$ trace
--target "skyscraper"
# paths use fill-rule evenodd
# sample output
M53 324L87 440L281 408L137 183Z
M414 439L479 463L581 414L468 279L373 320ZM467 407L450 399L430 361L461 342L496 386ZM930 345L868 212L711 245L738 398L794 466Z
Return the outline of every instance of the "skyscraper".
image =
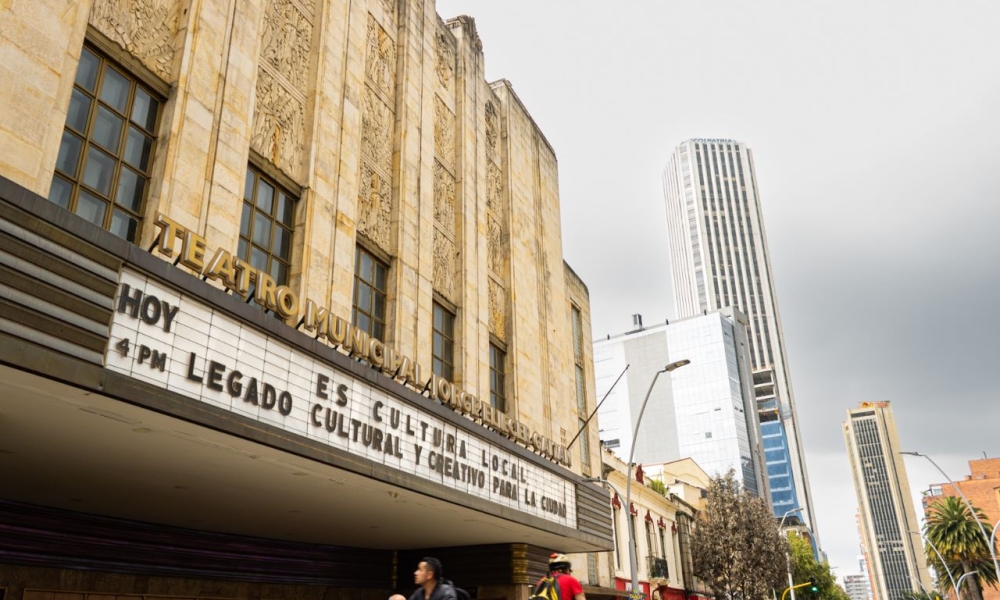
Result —
M642 402L649 392L649 399L636 442L634 460L638 463L663 463L691 457L710 475L724 474L731 467L748 491L766 497L767 489L762 447L756 417L748 352L746 316L731 308L669 323L643 327L640 316L636 315L637 329L625 334L595 341L594 346L594 366L598 394L603 395L611 390L599 409L600 434L603 444L624 459L628 459L633 442L632 435ZM689 359L691 364L661 377L651 390L650 385L655 373L665 365L681 359ZM615 380L624 373L622 379L612 388Z
M672 287L678 317L682 318L730 306L737 308L748 316L750 358L774 514L779 517L794 509L801 509L801 516L816 536L816 527L782 332L762 216L752 153L743 143L728 139L694 139L682 143L673 153L663 173L671 262Z
M890 402L862 402L857 409L847 409L847 420L843 426L858 502L862 540L869 562L869 569L872 579L871 584L876 600L901 600L913 590L930 589L932 585L919 537L919 523L915 514L904 464L899 452L900 445Z

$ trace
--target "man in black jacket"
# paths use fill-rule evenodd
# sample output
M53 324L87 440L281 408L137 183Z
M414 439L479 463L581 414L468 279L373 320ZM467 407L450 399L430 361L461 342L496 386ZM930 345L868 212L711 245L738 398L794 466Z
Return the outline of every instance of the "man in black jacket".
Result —
M420 587L412 593L408 600L457 600L457 595L454 587L449 583L444 582L441 578L443 570L441 562L437 559L432 557L425 557L418 563L418 567L414 574L414 582ZM388 600L407 600L402 594L395 594Z

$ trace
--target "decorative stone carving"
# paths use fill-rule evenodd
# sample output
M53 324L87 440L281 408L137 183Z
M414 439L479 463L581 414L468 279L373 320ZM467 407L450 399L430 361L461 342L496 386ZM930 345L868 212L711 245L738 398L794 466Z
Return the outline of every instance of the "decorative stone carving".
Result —
M455 243L435 227L434 234L434 245L433 252L434 256L433 279L434 288L452 302L457 302L456 291L458 287L456 282L457 264L457 253Z
M300 165L304 131L304 100L297 94L277 81L262 65L258 70L255 109L251 134L251 145L258 153L268 158L276 165L297 174Z
M261 60L271 66L276 73L280 73L293 87L303 93L307 90L310 59L310 51L313 29L310 15L303 14L302 10L290 0L272 0L267 7L262 26L261 41Z
M369 13L367 24L367 48L365 69L368 79L382 92L389 98L393 97L395 86L396 56L396 47L395 42L377 22L373 16Z
M450 169L454 171L456 150L455 135L455 116L439 97L435 96L435 109L434 130L435 154L440 161Z
M500 130L499 117L495 105L491 102L487 102L485 106L486 146L486 150L487 158L495 163L500 164L499 141L499 136Z
M365 234L383 250L390 251L390 223L392 204L392 193L390 181L377 172L371 165L362 162L358 204L358 215L357 230Z
M149 69L168 82L173 82L172 65L175 52L174 40L178 30L181 8L187 3L174 0L95 0L89 16L90 24L121 46Z
M503 186L502 173L499 167L492 163L487 163L486 173L487 177L486 183L487 187L486 193L487 209L495 214L499 217L503 216L502 194Z
M388 105L371 89L366 86L364 90L362 122L362 142L361 147L363 155L370 159L385 174L391 174L393 149L392 142L392 134L394 122L394 116Z
M487 256L489 269L498 276L503 276L505 272L505 259L506 255L505 248L503 230L502 226L499 220L491 215L487 217Z
M450 91L454 76L456 57L453 45L453 38L449 33L439 31L435 37L436 47L436 67L438 79L443 89Z
M500 340L506 342L506 293L503 287L499 283L490 278L488 286L489 316L489 329L490 333Z
M453 236L456 228L455 199L456 189L455 178L436 160L434 166L434 214L436 222L448 233Z

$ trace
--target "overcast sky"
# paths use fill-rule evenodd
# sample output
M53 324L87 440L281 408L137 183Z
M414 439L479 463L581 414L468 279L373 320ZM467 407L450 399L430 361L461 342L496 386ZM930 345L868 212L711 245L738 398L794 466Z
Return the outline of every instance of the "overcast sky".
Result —
M440 16L473 15L483 42L488 80L509 78L558 156L565 258L590 287L594 338L627 331L632 313L642 313L647 324L674 317L660 172L677 143L693 137L733 138L745 142L754 153L771 258L822 544L838 577L858 572L859 538L855 523L856 501L841 430L846 408L865 400L892 400L903 446L929 454L956 480L968 473L967 459L1000 456L1000 321L997 316L1000 271L1000 2L761 2L533 0L437 0ZM943 479L925 460L909 457L906 463L914 495Z

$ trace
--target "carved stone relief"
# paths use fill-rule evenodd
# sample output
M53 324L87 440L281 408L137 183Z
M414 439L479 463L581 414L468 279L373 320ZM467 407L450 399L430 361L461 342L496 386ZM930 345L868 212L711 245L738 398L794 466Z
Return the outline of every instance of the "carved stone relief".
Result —
M436 36L436 69L439 81L442 87L446 90L450 91L454 75L456 57L450 34L439 31Z
M292 86L303 93L307 90L308 81L310 49L313 29L311 19L295 4L290 0L270 0L262 25L261 42L261 60L272 66L275 71L285 77Z
M303 145L304 125L305 120L303 99L281 84L264 67L259 67L255 92L256 100L251 133L251 145L258 153L268 158L277 166L287 168L296 174L301 160L301 149Z
M391 173L393 148L392 143L392 133L394 122L394 117L388 105L372 90L366 86L364 90L362 122L362 153L376 165L386 174Z
M500 164L499 143L499 136L500 130L499 117L496 108L492 102L487 102L485 108L486 142L486 148L487 158L495 163Z
M503 287L499 283L490 278L489 283L488 297L489 303L489 327L490 333L500 340L506 342L506 293Z
M434 166L434 214L436 222L448 233L454 237L456 227L455 204L455 197L456 191L455 178L436 160Z
M505 273L504 267L506 254L504 244L503 228L499 220L491 215L487 219L487 250L488 266L491 271L500 276Z
M499 217L503 217L502 193L503 187L502 174L500 168L496 165L492 163L487 163L487 182L486 180L487 190L486 198L487 202L487 209L493 212Z
M390 251L390 223L392 203L392 193L390 181L377 172L371 165L362 162L358 204L358 216L357 227L358 231L364 233L383 250Z
M458 286L456 281L457 265L457 253L455 243L435 227L434 236L434 256L433 279L434 288L449 300L455 303L458 299L456 292Z
M171 71L175 51L174 40L178 30L181 9L186 3L173 0L96 0L89 16L90 24L121 46L149 69L168 82L174 81Z
M377 22L373 16L369 13L367 24L367 41L368 49L366 55L366 63L365 67L367 78L379 89L391 99L395 88L396 48L395 42Z
M435 109L434 130L435 154L441 162L454 171L456 150L455 135L455 117L440 98L435 95Z

